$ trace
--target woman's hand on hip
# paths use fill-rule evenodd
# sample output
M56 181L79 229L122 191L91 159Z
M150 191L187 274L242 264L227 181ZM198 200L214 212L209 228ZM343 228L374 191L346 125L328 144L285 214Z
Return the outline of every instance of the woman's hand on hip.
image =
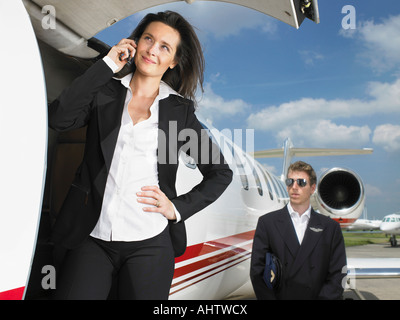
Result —
M176 216L173 204L167 197L160 189L159 187L155 186L145 186L141 188L141 192L137 193L138 198L138 202L151 205L143 208L144 211L149 212L158 212L162 214L169 220L176 220Z

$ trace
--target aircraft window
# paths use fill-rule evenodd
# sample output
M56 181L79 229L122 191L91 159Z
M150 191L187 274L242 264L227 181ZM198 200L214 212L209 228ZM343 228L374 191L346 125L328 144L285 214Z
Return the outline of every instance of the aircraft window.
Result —
M287 198L288 198L288 195L287 190L282 181L278 179L275 179L275 182L278 188L280 196L282 199Z
M261 183L261 181L257 172L255 166L252 166L252 173L255 179L255 180L257 187L258 192L261 197L263 195L263 191ZM247 155L245 154L244 154L246 159L250 166L254 163L252 159L249 159Z
M237 164L238 170L239 168L239 173L240 177L243 187L245 190L249 190L249 184L247 176L245 172L244 166L239 157L234 152L234 157L235 161Z
M275 177L271 177L272 181L277 193L278 197L281 198L283 197L282 191L280 187L280 185L277 181Z
M278 197L278 202L280 202L280 200L284 197L282 191L283 190L279 187L281 186L279 182L277 181L275 177L271 177L274 186Z
M288 197L287 190L283 184L283 182L279 181L277 183L282 193L282 196L286 198Z
M193 158L186 154L187 153L182 152L182 160L187 167L191 169L196 169L197 166Z
M271 191L272 189L268 178L265 172L265 168L264 170L259 164L260 170L262 173L265 181L267 185L268 192L271 200L275 199L274 198L273 195Z
M257 173L255 168L253 168L253 174L255 178L256 183L258 192L261 197L263 195L263 191L261 183L261 181L258 174Z
M220 145L217 141L215 137L212 133L212 129L211 131L204 123L200 121L200 123L203 127L205 131L206 130L207 133L211 139L213 143L219 146Z
M276 190L278 189L276 185L275 181L271 176L269 173L270 172L266 172L267 175L272 184L273 187L271 188L273 193L273 194L277 195L277 191ZM278 198L278 202L280 202L279 196Z
M229 143L227 143L227 144L231 150L232 155L237 167L239 172L238 171L241 180L242 186L245 190L249 190L249 184L248 180L243 163L242 162L237 154L237 153L233 146Z
M203 122L201 121L199 121L202 126L206 129L209 130L208 126Z

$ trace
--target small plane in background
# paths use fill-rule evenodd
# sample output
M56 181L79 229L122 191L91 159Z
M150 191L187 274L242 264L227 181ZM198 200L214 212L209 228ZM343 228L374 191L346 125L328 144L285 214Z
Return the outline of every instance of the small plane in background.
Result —
M347 232L348 231L370 231L379 230L380 225L382 221L383 220L371 220L367 218L367 207L365 207L362 216L362 218L358 218L354 223L346 227Z
M108 46L94 38L99 31L131 14L147 8L149 2L124 0L81 0L58 1L57 0L0 1L0 11L8 13L0 21L0 30L7 30L2 37L3 43L13 43L17 39L24 39L23 50L14 50L10 61L10 52L0 50L0 67L8 80L2 85L1 124L0 144L6 152L0 159L3 170L0 209L0 299L35 299L48 297L50 291L43 288L43 278L49 276L43 268L53 265L52 244L48 241L52 225L82 158L85 142L85 128L67 133L58 134L47 128L47 103L53 101L68 84L85 71ZM259 216L285 206L289 200L283 180L292 157L355 154L370 154L371 150L295 149L288 138L283 148L249 154L202 119L204 127L219 145L235 174L232 183L217 201L187 221L188 246L185 254L177 259L174 278L169 299L217 299L254 297L249 277L250 260L253 237ZM326 214L344 225L354 222L362 213L365 199L364 186L358 175L348 169L332 168L321 176L311 205L322 214ZM305 17L319 22L317 0L304 0L287 1L275 0L256 0L251 2L252 7L298 28ZM177 194L188 191L202 178L191 158L181 155L177 181ZM282 175L277 177L268 172L254 157L283 157ZM56 18L56 27L52 28L46 22ZM153 1L152 6L172 1ZM242 1L242 5L249 6L248 1Z
M346 230L351 231L368 231L379 230L380 225L382 221L380 220L359 219L358 219L354 222L354 223L346 227Z
M380 230L386 234L387 234L391 235L390 240L391 246L393 247L397 246L397 244L396 235L400 235L400 213L393 213L395 214L391 214L384 217L380 225Z

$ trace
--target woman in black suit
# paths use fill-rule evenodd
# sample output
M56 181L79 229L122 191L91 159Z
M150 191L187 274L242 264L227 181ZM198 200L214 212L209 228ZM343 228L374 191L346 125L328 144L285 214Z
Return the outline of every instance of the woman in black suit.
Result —
M232 174L219 149L211 140L195 116L194 97L198 84L202 90L204 60L199 41L192 27L183 17L172 11L146 15L128 39L123 39L108 52L107 56L97 62L78 78L49 106L49 125L59 132L87 126L87 138L84 157L57 219L53 232L53 241L69 250L60 271L55 298L60 299L107 299L113 279L117 279L118 297L122 299L167 299L174 271L174 257L183 254L186 247L186 234L184 221L217 199L231 182ZM183 149L194 158L204 179L188 193L177 196L175 186L178 163L178 152Z

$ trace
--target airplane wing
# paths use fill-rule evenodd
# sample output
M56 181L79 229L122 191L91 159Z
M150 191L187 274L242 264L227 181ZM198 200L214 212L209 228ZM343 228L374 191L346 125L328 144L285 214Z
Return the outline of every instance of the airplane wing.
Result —
M327 156L352 155L364 155L373 153L373 149L369 148L357 149L338 149L316 148L292 148L290 151L293 157L295 156L300 157L304 157ZM254 152L253 154L255 158L266 158L283 157L284 153L284 148L274 149L258 151Z
M155 6L180 1L174 0L156 0L142 1L120 0L70 0L66 1L52 0L22 0L30 16L37 37L52 47L68 55L83 58L95 58L99 53L92 48L91 39L98 33L117 22L135 13ZM314 0L225 0L224 2L240 5L256 10L280 20L298 29L304 19L308 18L319 24L318 1ZM56 28L43 28L42 22L45 15L52 15L56 22ZM180 0L190 4L196 0Z
M353 149L341 149L319 148L294 148L291 141L288 137L284 143L283 147L279 149L272 149L268 150L256 151L250 154L255 158L265 158L282 157L284 158L282 174L281 178L285 177L292 158L295 157L304 157L327 156L356 155L360 155L373 154L373 148Z
M347 264L348 274L349 278L365 279L384 278L400 278L400 258L348 258Z
M344 283L346 289L348 289L355 293L359 300L366 300L366 298L358 288L357 285L357 280L366 279L385 279L400 278L400 258L347 258L347 272L346 283Z

